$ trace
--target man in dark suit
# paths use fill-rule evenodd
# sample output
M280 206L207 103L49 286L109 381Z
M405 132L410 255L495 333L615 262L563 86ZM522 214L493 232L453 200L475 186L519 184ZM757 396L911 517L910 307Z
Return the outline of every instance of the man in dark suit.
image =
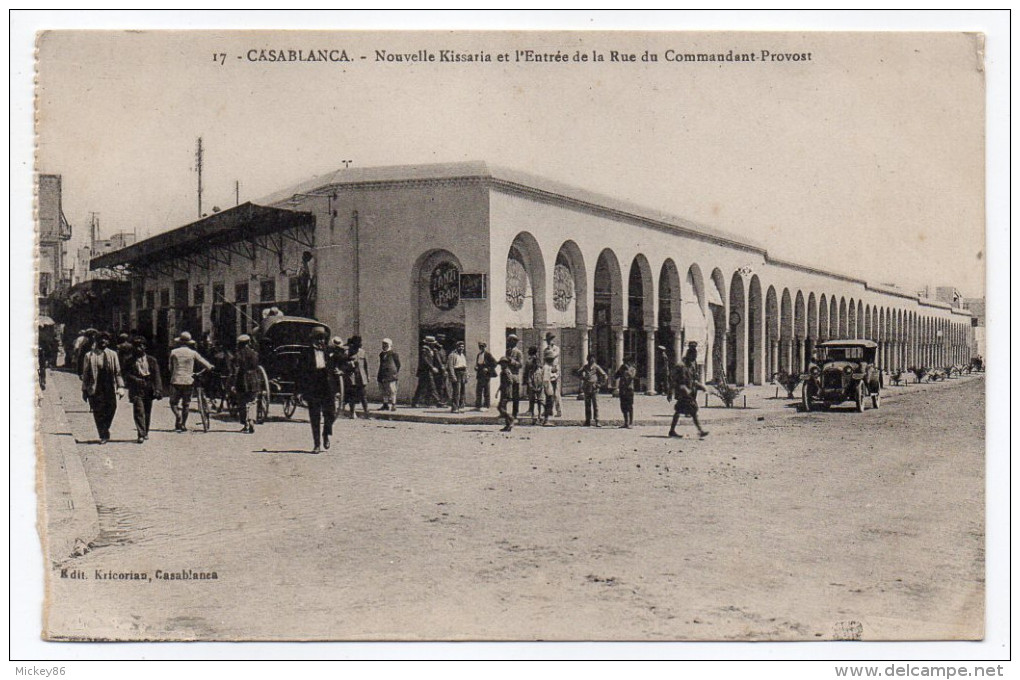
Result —
M418 381L411 405L413 409L420 403L427 405L440 404L440 398L436 390L436 381L440 373L433 347L436 339L432 336L426 336L422 341L416 375Z
M109 348L110 336L106 333L100 333L97 338L94 347L84 355L82 374L82 399L90 404L100 440L99 444L106 444L110 438L110 428L116 412L118 398L122 397L124 385L117 353Z
M476 357L475 369L476 377L476 411L490 408L490 389L491 379L497 375L497 363L494 357L487 349L487 342L478 342L479 351Z
M311 345L303 355L295 385L307 404L313 436L313 453L319 453L322 447L329 450L333 424L336 418L336 405L335 398L339 390L340 368L336 363L334 356L327 346L327 333L323 327L312 328Z
M145 340L141 337L136 337L132 344L132 354L124 358L122 369L128 392L128 396L133 408L133 416L138 436L137 443L142 444L148 438L153 400L161 400L163 390L158 361L152 356L147 354Z

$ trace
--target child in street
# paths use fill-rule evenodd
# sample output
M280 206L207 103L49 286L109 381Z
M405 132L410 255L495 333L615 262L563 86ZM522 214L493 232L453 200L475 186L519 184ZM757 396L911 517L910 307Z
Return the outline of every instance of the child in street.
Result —
M596 362L595 354L588 354L587 363L576 371L581 379L581 386L585 404L585 426L591 426L594 417L594 427L600 427L597 396L599 388L607 381L607 374Z
M500 386L498 390L498 412L505 422L505 426L499 431L506 432L511 432L513 424L513 418L508 411L507 406L512 399L512 395L514 379L514 375L511 365L511 360L505 356L498 361Z
M550 416L554 410L559 376L558 375L558 368L555 363L556 357L555 353L551 351L547 348L543 354L543 358L544 362L538 374L540 378L541 388L541 395L544 396L544 405L543 416L541 421L542 425L547 425Z
M623 416L623 424L621 428L629 429L633 427L633 419L634 399L635 389L634 385L637 372L632 359L625 359L613 376L617 382L618 391L621 411Z
M537 347L531 345L528 349L528 356L524 369L524 382L529 401L529 407L527 415L531 416L533 425L542 418L543 398L542 373L542 364L539 359Z

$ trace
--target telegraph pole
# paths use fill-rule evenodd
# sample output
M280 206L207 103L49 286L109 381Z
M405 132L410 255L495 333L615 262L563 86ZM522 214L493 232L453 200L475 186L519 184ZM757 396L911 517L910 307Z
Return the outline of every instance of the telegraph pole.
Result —
M202 178L203 156L202 138L200 136L197 141L196 160L196 168L198 176L197 199L198 197L198 216L201 220L202 214Z
M239 180L235 180L235 205L239 205Z

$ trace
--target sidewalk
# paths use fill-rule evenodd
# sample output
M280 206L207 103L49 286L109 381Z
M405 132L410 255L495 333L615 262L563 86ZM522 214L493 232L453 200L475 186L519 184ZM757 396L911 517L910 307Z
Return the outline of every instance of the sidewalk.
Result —
M746 386L732 407L727 409L713 392L699 394L699 419L705 424L776 414L796 410L800 403L801 389L799 385L794 392L795 398L789 399L783 387L771 384ZM469 402L464 413L451 413L450 408L428 407L411 408L399 405L395 412L377 410L378 404L371 404L370 417L383 420L471 425L496 425L502 422L494 405L485 411L476 411ZM634 409L635 413L634 424L638 426L669 426L674 410L673 405L660 395L654 396L639 394L635 398ZM562 417L549 419L550 426L584 426L584 402L573 395L562 397ZM962 380L973 380L983 373L969 376L957 377L937 383L910 384L898 386L887 385L882 392L882 399L895 401L898 395L956 384ZM618 400L607 393L598 396L600 423L606 426L618 426L623 423ZM519 425L530 425L531 419L526 414L528 407L527 398L520 402Z
M98 512L67 416L65 400L80 394L75 375L59 371L49 371L47 376L48 390L37 392L36 433L37 488L43 495L39 502L38 525L46 559L52 565L60 564L72 556L76 546L88 546L99 534Z

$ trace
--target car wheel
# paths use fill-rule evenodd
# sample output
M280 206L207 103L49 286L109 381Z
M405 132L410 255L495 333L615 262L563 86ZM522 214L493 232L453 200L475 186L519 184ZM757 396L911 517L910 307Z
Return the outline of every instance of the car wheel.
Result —
M864 411L864 386L863 382L858 384L856 390L855 399L855 403L856 411L860 413Z

